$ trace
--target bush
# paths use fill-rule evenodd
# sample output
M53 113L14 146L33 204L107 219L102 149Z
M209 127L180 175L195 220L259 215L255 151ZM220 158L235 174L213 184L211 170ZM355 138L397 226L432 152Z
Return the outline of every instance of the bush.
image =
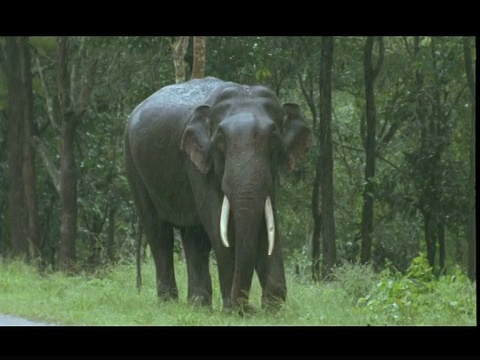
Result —
M386 316L387 322L401 325L414 323L421 325L428 319L428 324L448 324L450 319L464 318L467 323L476 323L476 283L472 284L461 270L457 268L453 275L443 276L437 279L434 275L424 253L414 258L406 274L402 275L399 271L387 269L381 272L380 280L370 293L358 300L357 306L367 310L370 314L370 320L376 322L380 316Z
M335 281L337 281L340 286L346 290L347 294L351 297L354 304L358 301L358 299L367 295L379 280L379 275L375 273L372 266L368 264L364 265L358 263L354 264L349 262L344 262L341 266L335 267L332 274Z

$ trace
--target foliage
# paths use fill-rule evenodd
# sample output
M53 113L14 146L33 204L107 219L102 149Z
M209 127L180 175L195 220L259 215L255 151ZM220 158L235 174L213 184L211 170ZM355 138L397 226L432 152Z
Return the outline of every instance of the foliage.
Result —
M413 260L406 274L387 268L380 273L381 279L369 293L358 299L358 306L369 311L371 315L369 321L375 322L381 317L385 316L388 322L393 324L404 325L413 323L421 325L432 323L442 322L444 318L458 318L466 321L476 319L476 283L472 284L463 272L457 268L452 274L436 278L423 252Z
M338 266L333 269L333 279L345 290L347 294L352 300L352 304L356 304L359 299L367 295L378 281L379 275L375 273L371 264L363 264L357 263L345 262L339 266Z
M379 144L375 180L376 185L372 264L375 271L381 271L389 262L401 273L406 273L417 252L425 251L424 210L421 205L432 176L426 169L438 144L442 146L436 169L439 181L436 187L445 226L448 274L458 266L466 268L466 246L469 162L470 108L463 61L462 37L419 37L418 52L415 56L415 37L385 37L385 64L376 82L377 131ZM78 219L77 251L80 267L93 271L105 264L109 223L114 221L116 258L119 262L133 259L134 239L137 235L137 220L123 170L123 132L127 117L136 106L153 92L175 81L171 51L172 37L118 37L71 37L67 66L78 69L72 86L79 88L83 80L81 64L98 58L96 80L91 103L76 134L75 151L77 162L79 212ZM365 104L363 70L363 50L365 37L335 37L332 106L332 132L334 147L335 219L337 240L337 258L355 264L360 252L359 232L361 217L364 163L362 122ZM320 52L321 37L211 36L206 41L206 75L247 84L263 83L272 87L282 102L298 102L312 128L318 123ZM310 270L310 242L313 225L311 211L314 163L319 150L317 143L290 176L280 175L276 214L290 274L306 285ZM59 111L55 69L56 41L54 37L29 37L32 56L35 131L58 168L59 161L60 135L50 122L46 106L47 93L52 100L54 113ZM39 212L42 232L43 264L54 268L60 229L59 197L40 157L35 158ZM10 250L9 237L7 185L7 146L8 124L5 74L0 71L0 253L5 256ZM424 95L426 113L438 129L429 133L428 146L422 149L422 132L429 128L419 120L418 101ZM353 283L342 288L347 292L362 294L366 288L356 288ZM417 71L423 74L422 93L417 92ZM348 268L343 263L336 271L339 279ZM358 276L367 277L367 268L362 268ZM45 87L40 78L40 69L45 77ZM116 210L112 220L108 215L111 209ZM435 99L436 91L440 96L440 106ZM440 119L435 114L449 114ZM442 277L436 284L443 284Z

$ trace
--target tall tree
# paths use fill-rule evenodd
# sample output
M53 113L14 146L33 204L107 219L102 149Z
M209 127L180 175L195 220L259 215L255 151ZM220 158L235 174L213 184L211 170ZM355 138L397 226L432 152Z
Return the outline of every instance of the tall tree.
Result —
M321 191L321 221L322 253L323 258L322 267L322 279L327 278L336 262L335 224L334 219L334 195L333 172L333 149L331 124L332 120L332 77L334 40L332 36L322 37L321 50L320 85L320 119L318 132L319 136L320 148L319 161L320 165L317 170L321 169L320 183Z
M195 36L193 39L194 59L192 68L191 79L199 78L203 78L205 73L206 51L206 36Z
M75 159L74 152L74 141L76 131L87 109L89 100L94 84L94 77L96 68L97 60L92 61L86 71L84 83L79 93L72 93L73 87L69 86L77 79L71 78L75 71L69 72L67 65L67 49L68 41L67 37L61 37L57 39L58 43L57 54L57 84L61 115L60 181L61 214L60 244L58 260L60 268L67 270L73 268L76 260L76 252L75 243L77 228L77 180Z
M30 141L33 129L33 108L31 64L28 41L28 37L7 37L4 52L4 69L7 75L8 97L8 115L10 122L10 127L8 139L9 191L10 223L12 248L14 256L27 256L32 257L36 255L39 243L39 227L33 151Z
M471 127L469 153L470 172L469 175L469 196L470 202L469 207L467 232L468 242L468 276L472 281L476 281L476 228L475 207L476 203L475 182L475 153L476 145L475 141L476 137L476 112L475 76L475 69L473 63L472 51L469 37L464 37L463 42L464 52L465 70L467 77L467 81L470 92L471 119Z
M433 187L432 195L430 199L431 203L430 207L434 218L433 223L433 229L432 233L433 237L431 241L434 247L438 241L439 259L440 271L445 272L445 218L443 208L443 196L441 188L442 179L444 171L441 157L446 145L445 141L437 140L432 148L435 149L434 156L431 157L430 165L432 169L432 177L431 186ZM443 79L439 73L437 54L436 40L433 36L430 43L431 47L433 78L433 87L432 91L434 108L432 112L431 121L432 125L429 133L438 139L446 133L447 114L445 107L441 99L440 90L443 88L441 84Z
M378 76L383 64L384 50L383 37L377 37L379 48L379 57L375 66L373 62L373 50L375 37L367 37L364 49L364 73L365 87L366 109L366 128L365 151L366 156L365 173L365 184L363 196L363 204L361 228L362 247L361 248L361 262L366 263L370 261L371 257L373 226L373 210L375 186L374 182L375 172L376 150L376 115L375 98L374 87L375 81Z
M311 210L313 216L312 253L312 280L317 281L321 278L327 278L336 260L335 228L333 204L333 150L331 124L332 116L332 77L334 37L322 37L320 45L319 97L319 125L314 127L314 133L317 140L318 148L315 165L315 176L313 184ZM313 89L308 91L300 75L300 86L315 119L316 115L315 105L312 97ZM320 250L323 258L321 277L320 274ZM320 248L320 239L322 245Z
M187 49L189 41L189 36L180 36L173 45L172 50L174 64L175 70L175 82L178 83L184 82L186 80L185 71L185 66L184 59Z

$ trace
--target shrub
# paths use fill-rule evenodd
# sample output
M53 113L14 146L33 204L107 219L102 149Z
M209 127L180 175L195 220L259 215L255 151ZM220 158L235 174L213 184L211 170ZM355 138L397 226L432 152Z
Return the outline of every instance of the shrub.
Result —
M352 299L353 303L357 303L358 299L367 295L379 280L379 275L375 273L372 266L368 264L364 265L357 263L344 262L342 265L334 268L332 273L334 281L337 281L340 286L345 289L347 293Z
M387 269L381 272L380 280L370 293L358 300L357 306L370 312L370 321L377 321L379 316L385 317L389 323L404 325L413 323L421 325L428 319L429 324L448 324L454 318L463 317L467 323L475 323L476 315L476 285L471 283L462 271L458 268L453 275L443 276L437 279L434 275L424 254L420 254L418 257L414 258L406 274L402 275L399 271Z

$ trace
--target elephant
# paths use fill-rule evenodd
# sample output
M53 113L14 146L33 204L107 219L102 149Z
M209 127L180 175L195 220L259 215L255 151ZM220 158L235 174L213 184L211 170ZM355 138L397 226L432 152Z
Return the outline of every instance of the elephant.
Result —
M279 309L286 299L287 291L281 244L275 214L276 205L275 192L279 170L291 173L297 162L312 144L312 133L297 104L291 103L281 104L273 91L263 85L244 85L209 77L163 87L139 104L130 115L126 126L124 142L124 159L127 178L144 233L152 253L156 274L157 296L162 300L179 300L174 270L173 245L173 229L180 229L187 268L189 304L212 306L212 286L209 265L210 251L214 250L224 311L237 310L241 313L254 309L249 303L249 294L255 269L262 289L261 307L269 309Z

